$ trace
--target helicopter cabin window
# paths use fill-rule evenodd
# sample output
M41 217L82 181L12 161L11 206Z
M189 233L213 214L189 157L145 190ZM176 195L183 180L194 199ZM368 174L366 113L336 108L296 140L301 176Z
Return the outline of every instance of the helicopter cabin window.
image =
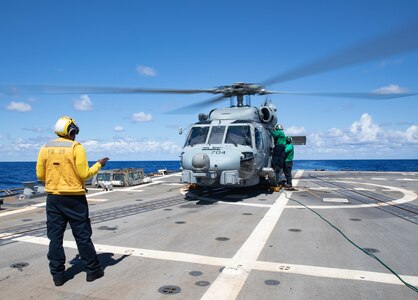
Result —
M225 126L213 126L209 137L208 144L220 144L222 143L225 130Z
M229 144L240 145L248 146L252 146L251 139L251 131L249 126L229 126L227 132L226 136L225 143Z
M204 144L206 140L208 134L209 128L209 126L203 126L205 127L200 126L196 126L196 127L191 128L190 134L187 140L186 145L187 146L193 146L197 144Z
M256 127L255 132L256 148L259 150L261 150L263 147L262 132L257 128Z

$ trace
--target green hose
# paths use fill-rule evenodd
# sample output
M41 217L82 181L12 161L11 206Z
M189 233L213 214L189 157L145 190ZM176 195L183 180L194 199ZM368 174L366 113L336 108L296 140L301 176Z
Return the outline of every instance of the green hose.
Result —
M299 201L291 198L287 195L285 191L282 192L284 193L286 198L297 203L302 206L314 213L336 230L348 241L357 248L369 256L375 259L376 260L399 279L402 283L415 292L418 293L418 288L410 284L405 281L391 268L378 258L378 257L359 246L351 240L338 228L313 209L310 208Z

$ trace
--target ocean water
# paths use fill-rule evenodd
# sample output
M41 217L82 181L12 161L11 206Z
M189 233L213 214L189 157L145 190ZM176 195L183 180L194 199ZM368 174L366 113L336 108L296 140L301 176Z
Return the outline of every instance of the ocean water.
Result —
M29 181L37 181L36 172L36 162L0 162L0 190L15 188L23 188L22 182ZM106 166L101 170L125 168L143 168L146 174L157 172L160 169L165 169L175 171L180 171L180 161L108 161ZM89 162L90 166L96 162Z
M418 172L418 160L295 160L293 169L314 170L349 171L383 171L406 172ZM29 181L37 181L35 167L37 162L0 162L0 190L23 187L22 182ZM143 168L146 174L157 172L160 168L175 171L180 171L180 161L109 161L103 169L132 168ZM90 161L90 165L94 163Z

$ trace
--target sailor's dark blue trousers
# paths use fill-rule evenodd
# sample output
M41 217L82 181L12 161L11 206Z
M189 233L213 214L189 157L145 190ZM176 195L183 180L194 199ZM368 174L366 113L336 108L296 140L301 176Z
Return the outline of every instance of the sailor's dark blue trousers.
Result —
M283 144L279 144L274 146L272 157L273 166L276 172L279 172L284 167L285 153L285 147Z
M48 194L46 206L47 222L47 235L50 241L48 255L50 271L52 275L65 271L65 262L66 258L63 246L63 239L67 224L69 223L73 233L81 259L85 266L87 273L93 273L97 271L101 268L94 246L91 240L92 230L89 217L89 213L87 201L85 195L58 195Z

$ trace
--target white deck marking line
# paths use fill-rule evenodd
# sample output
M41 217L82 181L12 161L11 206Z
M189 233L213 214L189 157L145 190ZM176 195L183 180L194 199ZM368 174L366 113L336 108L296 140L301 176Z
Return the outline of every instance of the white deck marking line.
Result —
M356 280L400 285L404 284L391 273L386 273L357 270L335 268L311 266L307 265L298 265L290 264L259 261L254 262L252 267L254 270L278 272L289 273L318 277L323 277L339 279ZM400 275L401 278L411 284L416 286L418 283L418 276L414 276Z
M348 199L344 198L323 198L323 200L322 198L323 202L328 202L343 203L349 203Z
M0 213L0 217L8 216L11 215L24 212L32 210L39 208L34 206L30 206L25 208L13 210L12 211L2 212Z
M114 190L109 190L111 191L104 191L96 193L88 194L86 194L86 198L94 197L97 196L110 193L114 192Z
M43 203L34 204L24 208L0 213L0 217L2 217L12 215L29 211L42 207L44 207L46 206L46 202L41 202ZM94 194L86 195L88 201L95 201L100 202L107 201L107 199L89 199L93 196L101 195L107 193L112 192L110 191L105 191L103 192L96 193Z
M396 179L399 181L418 181L418 179L406 178L402 178L404 179Z
M142 188L142 187L154 185L163 183L166 181L162 181L156 180L157 181L153 181L149 183L145 183L140 185L124 188L125 191L129 191L136 190L138 188Z
M322 277L351 280L357 280L390 284L401 285L404 284L390 273L386 273L347 269L290 264L285 263L247 260L242 262L251 269L261 271L296 274L317 277ZM108 252L120 255L127 255L146 258L171 261L200 264L200 265L223 266L229 265L233 259L191 254L187 253L163 251L146 249L127 247L123 247L99 244L95 243L96 250L99 252ZM47 246L49 245L49 240L43 237L23 236L16 235L13 239L14 241L30 243ZM405 280L411 284L418 285L418 276L399 275ZM64 247L77 249L75 241L64 241ZM220 299L229 299L222 296ZM4 236L11 234L4 233ZM0 239L3 237L0 234Z
M294 175L293 179L300 179L302 177L304 170L297 170L296 174ZM295 185L297 184L296 182Z
M1 233L0 235L0 239L6 239L19 237L23 235L23 234L16 233L12 233L4 232L6 233Z
M110 200L108 199L98 199L94 198L93 200L93 198L89 198L88 201L89 202L105 202Z
M12 210L13 211L4 212L0 213L0 217L11 215L23 212L29 211L42 207L46 206L46 204L47 203L44 202L40 203L34 204L24 208L20 209Z
M266 204L248 203L238 202L234 202L218 201L217 203L233 205L244 206L258 207L269 208L273 206L272 204Z
M98 201L96 202L104 201L104 199L94 200L89 198L98 196L116 191L136 191L135 189L139 187L142 188L144 185L138 186L140 185L131 187L128 188L115 190L107 191L103 191L85 195L89 202L90 201ZM27 207L6 212L0 212L0 217L2 217L33 210L42 206L45 206L45 203L41 204L37 204ZM145 184L145 187L147 185L151 185L155 184L164 183L164 181L156 181L149 183ZM179 176L177 172L173 174L163 176L166 177L164 178L175 176ZM91 188L91 190L96 190L95 188ZM138 190L138 192L142 191L144 190ZM157 179L161 179L163 178L159 178Z
M390 201L385 203L372 205L374 204L366 205L368 206L381 206L397 204L401 204L413 201L413 200L417 199L418 195L413 191L397 187L381 185L369 183L364 183L345 181L334 181L337 182L355 184L359 184L366 185L388 189L392 191L396 191L400 192L405 195L402 198L395 200Z
M118 188L116 189L109 190L107 191L103 191L101 188L102 192L98 193L89 194L86 196L90 197L93 197L97 195L102 195L103 193L116 192L142 192L145 190L131 190Z
M356 184L368 185L385 189L389 191L396 191L402 193L404 196L401 198L383 203L370 204L348 205L341 206L337 205L306 205L310 208L315 209L347 209L370 208L386 206L401 204L411 202L418 198L418 196L415 192L401 188L381 185L369 183L364 183L345 181L334 181L336 182ZM290 205L285 208L301 208L301 205Z
M251 266L247 261L256 261L271 233L275 227L288 201L288 197L292 196L290 191L286 198L286 194L282 193L258 224L251 234L231 260L225 267L221 273L208 289L201 299L235 299L238 295L246 281L251 270ZM304 170L299 170L295 176L295 178L300 178ZM294 181L295 187L298 183L299 179L295 179Z
M124 190L134 190L138 188L140 188L157 184L165 183L166 181L163 180L166 178L175 176L179 176L180 173L173 173L173 174L161 176L158 177L153 179L154 178L150 177L152 181L152 182L134 186L130 187L124 188Z
M380 181L389 180L386 178L382 178L378 177L380 178L369 178L372 180Z
M119 192L142 192L145 190L133 190L119 189L115 189L112 191Z
M158 176L157 179L161 179L175 176L181 176L181 172L175 172L177 173L173 173L168 175Z
M311 187L308 189L313 190L327 190L325 191L330 190L335 190L333 191L339 190L339 188L335 188L323 187Z
M215 266L223 266L228 264L231 259L229 258L214 257L208 256L177 252L164 251L138 248L114 246L94 243L95 247L98 252L109 252L117 254L126 255L126 254L134 256L163 260L165 260L210 265ZM13 238L14 241L24 242L48 246L49 244L49 239L43 237L25 236ZM77 249L76 241L64 241L63 245L68 248Z

